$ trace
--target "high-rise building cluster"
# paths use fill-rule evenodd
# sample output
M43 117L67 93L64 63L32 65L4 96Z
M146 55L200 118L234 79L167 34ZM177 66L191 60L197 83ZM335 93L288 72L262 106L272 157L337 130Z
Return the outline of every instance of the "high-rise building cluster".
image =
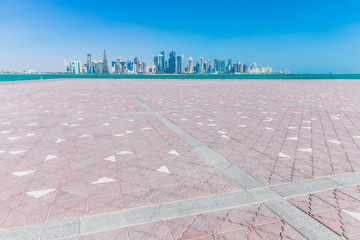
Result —
M232 74L272 74L272 68L267 66L259 68L254 61L251 67L241 62L233 62L231 58L227 61L219 59L215 59L212 61L209 59L205 61L203 57L196 61L191 57L186 60L183 54L176 57L176 51L171 51L167 59L164 51L160 51L160 54L154 57L153 63L150 67L146 65L145 61L140 61L137 56L132 60L123 60L123 58L119 58L111 62L110 69L108 63L106 51L104 49L103 60L97 61L92 61L91 53L88 53L86 63L83 64L79 61L65 61L65 71L74 74L86 73L105 74L154 74Z
M150 72L160 74L165 73L170 74L174 73L183 74L187 73L192 74L192 73L201 74L238 74L242 73L255 74L268 74L272 73L272 67L264 67L258 68L255 62L253 64L251 68L247 65L241 62L232 63L232 59L228 59L228 63L224 60L214 59L212 63L209 58L206 62L201 56L199 60L194 63L194 59L190 56L186 62L184 55L177 56L175 51L170 51L168 60L166 61L165 52L161 50L160 54L154 57L153 66Z

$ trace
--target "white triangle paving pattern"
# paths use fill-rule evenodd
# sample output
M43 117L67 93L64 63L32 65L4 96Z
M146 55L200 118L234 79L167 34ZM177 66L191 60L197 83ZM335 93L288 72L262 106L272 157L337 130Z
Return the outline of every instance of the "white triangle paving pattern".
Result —
M30 170L28 171L14 172L10 174L20 177L25 176L32 173L36 172L38 170Z
M20 150L16 151L9 151L10 154L14 154L14 155L23 153L29 151L27 150Z
M91 183L92 184L97 184L104 183L115 182L116 180L111 178L105 177L101 177L103 178L100 178L97 180Z
M48 155L45 159L44 161L47 161L52 160L58 158L56 155Z
M92 137L92 135L81 135L77 137L82 138Z
M341 144L340 141L334 140L327 140L328 142L337 144Z
M167 153L174 155L179 156L181 155L176 151L176 150L172 150Z
M288 158L292 158L292 157L285 154L281 152L277 155L280 157Z
M113 155L110 156L106 158L104 158L104 160L114 162L116 162L115 156Z
M156 171L164 173L170 174L170 172L166 165L162 166L156 170Z
M134 152L128 151L122 151L115 154L120 155L132 154Z
M298 151L306 152L310 152L311 153L312 152L312 148L301 148L303 149L298 149Z
M356 212L349 211L347 210L342 210L342 211L351 216L359 221L360 221L360 213Z
M290 137L286 139L293 140L298 140L298 137Z
M57 189L48 189L44 190L40 190L27 192L25 193L28 194L30 196L37 198L43 197L44 196L51 192L55 191Z

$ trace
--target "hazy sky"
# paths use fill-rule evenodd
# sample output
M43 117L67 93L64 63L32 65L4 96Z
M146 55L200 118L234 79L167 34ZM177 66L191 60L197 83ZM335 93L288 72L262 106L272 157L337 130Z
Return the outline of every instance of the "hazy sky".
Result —
M271 66L276 70L287 69L294 73L360 73L360 0L336 1L331 0L321 1L262 0L257 1L245 0L227 0L217 1L189 0L165 1L161 0L113 1L99 0L95 1L75 0L0 0L0 70L18 70L33 69L41 71L64 71L64 59L85 61L87 52L91 52L94 60L102 60L102 52L105 47L110 61L120 57L131 60L136 56L152 65L153 56L165 49L168 58L169 51L175 50L177 54L184 54L186 59L191 56L196 60L200 57L213 60L215 58L225 59L232 58L233 62L240 61L250 64L255 60L259 66Z

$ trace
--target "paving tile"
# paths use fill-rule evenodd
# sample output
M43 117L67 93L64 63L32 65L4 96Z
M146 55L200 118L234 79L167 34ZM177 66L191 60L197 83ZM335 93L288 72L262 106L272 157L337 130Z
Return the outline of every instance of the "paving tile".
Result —
M312 80L283 81L273 80L209 80L193 81L173 80L168 84L167 80L102 80L90 79L62 80L53 81L37 81L13 84L0 83L0 176L1 183L0 200L0 228L10 228L117 211L177 201L242 191L242 187L202 157L176 134L120 89L122 88L194 137L206 146L265 185L274 185L305 181L321 177L360 172L360 129L359 82L349 80ZM79 239L136 239L146 236L163 239L180 238L217 239L303 239L300 235L273 213L260 204L241 208L202 214L175 220L169 220L81 237ZM359 237L357 215L360 204L360 186L350 186L288 199L292 204L348 239L355 239Z
M350 187L341 187L336 189L297 197L288 199L291 203L323 224L340 235L348 239L356 239L356 235L360 235L360 201L345 193L355 193L356 197L358 186L352 186Z

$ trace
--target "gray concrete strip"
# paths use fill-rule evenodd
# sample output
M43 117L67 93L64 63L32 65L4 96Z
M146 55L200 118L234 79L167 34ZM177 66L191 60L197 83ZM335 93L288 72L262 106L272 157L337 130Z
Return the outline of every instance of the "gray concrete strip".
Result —
M213 166L216 167L233 180L246 189L256 188L264 186L263 184L239 168L228 161L205 145L190 134L157 112L152 109L144 103L131 94L126 91L126 90L119 87L122 91L128 95L141 106L149 112L188 144L192 147Z
M268 187L260 187L262 188L251 189L246 191L258 201L262 203L262 202L266 201L275 200L282 200L283 198L283 197Z
M257 203L258 202L245 191L241 191L232 193L194 199L180 201L145 207L104 214L95 216L85 217L81 219L80 235L81 235L126 227L162 220L170 219L187 216L219 210L237 207L244 205Z
M349 173L351 174L346 174L338 175L330 177L328 178L334 181L343 186L347 186L360 184L360 173Z
M298 182L285 184L274 186L270 186L270 188L274 190L276 192L284 197L307 194L309 193L323 191L328 189L332 189L337 187L341 187L342 186L338 183L326 177L324 178L315 179L307 180L302 182Z
M73 219L61 221L53 222L42 224L23 227L13 229L5 230L0 231L0 239L3 240L43 240L58 239L75 236L78 236L80 229L80 219L76 218L78 219Z
M133 226L161 220L172 219L180 217L189 216L219 210L234 208L246 205L258 203L248 192L243 191L236 192L199 198L178 201L119 211L91 216L41 224L5 230L0 230L0 240L35 239L59 239L84 235L99 232Z
M316 220L303 212L285 200L283 199L275 199L277 200L265 201L264 204L267 207L295 229L305 237L310 240L317 240L322 239L331 240L344 239L338 235L334 232Z

